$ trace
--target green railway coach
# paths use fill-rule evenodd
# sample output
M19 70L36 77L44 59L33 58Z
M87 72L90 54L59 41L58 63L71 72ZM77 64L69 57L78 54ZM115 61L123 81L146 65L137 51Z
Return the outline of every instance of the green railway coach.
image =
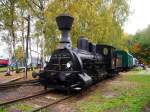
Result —
M124 69L129 69L133 67L133 56L129 53L125 51L121 50L117 50L115 53L117 57L120 57L122 59L119 61L123 61L121 63L122 65L120 66Z

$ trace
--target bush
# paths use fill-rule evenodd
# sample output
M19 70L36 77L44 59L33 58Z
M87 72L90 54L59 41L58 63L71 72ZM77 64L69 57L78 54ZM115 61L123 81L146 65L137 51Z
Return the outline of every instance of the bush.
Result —
M134 70L132 71L140 71L144 69L141 67L136 67L132 69Z

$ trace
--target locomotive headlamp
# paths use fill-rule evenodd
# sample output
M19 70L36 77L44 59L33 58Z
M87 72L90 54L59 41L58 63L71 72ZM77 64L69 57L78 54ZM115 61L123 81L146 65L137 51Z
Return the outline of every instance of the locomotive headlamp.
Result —
M70 60L68 63L67 61L66 67L69 68L72 66L72 62Z

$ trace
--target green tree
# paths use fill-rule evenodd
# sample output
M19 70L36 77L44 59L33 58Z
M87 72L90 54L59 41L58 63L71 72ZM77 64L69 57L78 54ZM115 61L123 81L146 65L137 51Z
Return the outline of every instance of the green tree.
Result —
M79 37L79 36L83 35L87 37L90 41L97 43L104 43L116 46L117 42L121 37L123 32L122 27L122 26L126 19L128 15L129 11L128 4L127 0L95 0L91 2L91 0L84 0L80 1L74 0L56 0L52 2L51 2L46 9L44 14L45 18L46 26L46 34L45 38L49 38L49 35L55 35L55 37L58 37L59 33L57 29L56 23L54 22L56 16L62 13L67 13L71 15L75 18L73 26L71 33L71 39L74 47L76 44L76 42Z
M24 57L24 54L22 46L18 46L16 50L15 51L15 55L17 60L22 61L23 61Z
M9 35L12 37L12 41L13 51L15 51L16 39L16 33L15 35L17 27L16 23L17 19L16 10L16 6L17 0L1 0L0 2L0 6L1 10L0 14L1 30L2 32L2 30L6 31L4 30L8 31Z
M41 40L40 45L41 49L41 53L39 54L41 54L41 58L43 59L42 61L44 62L44 58L46 54L45 48L47 48L48 50L49 46L45 46L48 44L46 44L48 40L45 40L45 34L46 36L45 31L46 29L45 24L46 24L45 20L44 11L46 7L46 4L48 4L49 0L25 0L28 6L32 16L35 17L36 22L35 27L36 32L35 35L39 37L34 37L37 38L43 37L39 40ZM49 53L48 54L49 56Z
M132 38L133 44L133 49L131 51L137 58L138 56L138 59L142 62L146 64L150 64L150 51L149 53L150 49L150 40L149 42L150 38L150 24L147 28L141 31L139 31L134 35L133 36L133 40Z
M25 33L26 24L24 17L27 17L27 15L31 15L35 23L34 36L36 37L32 38L37 41L37 47L41 47L41 57L47 55L55 49L59 40L60 33L56 25L55 19L59 14L66 13L71 14L74 18L74 22L70 36L72 41L73 47L75 47L78 39L81 35L86 36L90 41L94 43L107 44L115 46L123 49L125 39L127 43L126 35L123 34L122 27L128 16L129 12L129 0L2 0L0 3L0 8L3 12L0 12L0 26L1 30L8 30L13 41L13 46L15 46L16 38L21 37L22 42L24 45ZM15 33L21 31L21 35L17 37ZM30 35L30 42L32 37Z

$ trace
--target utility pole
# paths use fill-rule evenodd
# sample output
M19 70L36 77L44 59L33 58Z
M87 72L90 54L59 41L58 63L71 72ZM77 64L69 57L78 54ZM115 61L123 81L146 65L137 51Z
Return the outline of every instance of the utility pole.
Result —
M27 18L24 18L27 20L28 24L27 30L26 43L26 49L25 62L25 79L27 79L27 72L28 64L27 66L28 62L28 42L30 35L30 16L29 14Z

